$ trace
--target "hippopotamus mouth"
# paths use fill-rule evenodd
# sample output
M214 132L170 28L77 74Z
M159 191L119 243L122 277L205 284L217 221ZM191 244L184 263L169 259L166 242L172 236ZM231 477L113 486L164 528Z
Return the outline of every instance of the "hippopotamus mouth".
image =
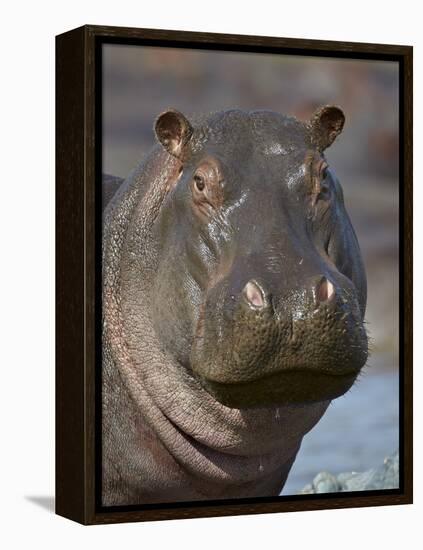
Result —
M323 277L307 292L295 293L278 300L269 295L256 280L247 282L238 299L231 298L232 306L228 308L223 297L227 292L227 285L221 285L210 292L202 309L203 314L199 320L191 358L192 369L206 391L226 406L239 408L261 406L302 404L330 400L340 396L351 388L367 359L367 338L352 283L345 283L345 277L338 274L338 280L342 279L343 287ZM220 303L221 309L215 307Z
M243 383L223 383L201 378L201 382L204 388L220 402L229 407L242 408L267 405L302 405L315 402L328 401L340 396L347 392L355 382L358 373L342 374L330 374L322 372L315 372L309 368L282 370L278 373Z

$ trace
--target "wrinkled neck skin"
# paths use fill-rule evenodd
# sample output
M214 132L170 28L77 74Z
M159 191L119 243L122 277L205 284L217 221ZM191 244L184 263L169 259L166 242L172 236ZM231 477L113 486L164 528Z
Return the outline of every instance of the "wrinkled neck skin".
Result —
M178 173L179 163L166 153L157 150L133 176L106 211L103 264L105 268L103 275L104 346L103 377L106 385L111 378L116 386L120 381L125 390L115 390L121 401L129 395L135 415L142 420L131 423L132 433L127 437L133 447L142 439L137 432L144 422L157 439L157 452L169 454L162 459L167 468L157 469L154 474L160 478L156 484L171 488L173 483L180 485L171 498L185 500L277 495L282 488L300 446L302 438L319 420L329 405L329 401L305 405L246 409L236 409L225 407L207 393L189 371L164 350L153 328L151 318L152 290L160 248L153 238L153 229L161 204ZM122 427L106 417L104 453L114 452ZM108 502L114 504L143 502L147 499L156 500L152 495L143 497L142 484L151 473L134 471L140 486L133 502ZM130 476L139 460L132 456L125 456L125 460L133 461L133 468L122 468L117 475L124 485L124 476ZM107 396L103 396L103 416L113 415ZM157 498L167 500L165 490ZM119 406L125 410L127 403L121 402ZM140 443L139 454L144 453Z

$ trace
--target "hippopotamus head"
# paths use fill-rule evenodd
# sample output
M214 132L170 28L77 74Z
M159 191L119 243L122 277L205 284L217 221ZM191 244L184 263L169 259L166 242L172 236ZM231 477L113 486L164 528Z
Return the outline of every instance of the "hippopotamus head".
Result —
M308 123L269 111L248 112L233 110L216 113L194 122L175 110L167 110L156 119L155 130L159 142L177 161L178 176L169 191L158 215L154 236L161 248L152 296L154 326L163 347L215 398L224 405L237 408L309 403L337 398L350 388L367 359L367 338L363 323L366 300L366 280L357 240L345 208L341 186L323 153L343 130L344 114L338 107L327 106L318 110Z

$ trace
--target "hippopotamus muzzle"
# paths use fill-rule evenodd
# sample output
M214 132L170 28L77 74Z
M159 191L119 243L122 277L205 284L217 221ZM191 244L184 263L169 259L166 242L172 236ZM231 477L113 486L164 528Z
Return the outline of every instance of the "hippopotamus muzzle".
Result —
M337 278L332 274L332 278L321 276L313 278L307 288L294 290L282 298L268 291L264 282L258 278L248 280L238 294L230 293L227 300L221 299L221 293L228 292L226 284L222 283L208 294L198 326L191 356L192 368L206 390L225 405L239 408L255 406L303 403L333 399L345 393L352 385L367 359L367 338L353 284L339 273ZM219 315L219 302L227 308L223 315Z

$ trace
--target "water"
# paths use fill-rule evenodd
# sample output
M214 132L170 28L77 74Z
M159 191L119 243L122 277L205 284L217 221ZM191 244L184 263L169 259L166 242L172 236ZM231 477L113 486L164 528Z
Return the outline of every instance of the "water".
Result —
M316 427L304 437L302 445L282 493L283 495L296 494L321 471L328 471L334 474L351 471L363 471L382 464L384 457L397 450L399 442L399 388L398 371L394 369L384 369L378 368L368 369L348 393L334 401Z

